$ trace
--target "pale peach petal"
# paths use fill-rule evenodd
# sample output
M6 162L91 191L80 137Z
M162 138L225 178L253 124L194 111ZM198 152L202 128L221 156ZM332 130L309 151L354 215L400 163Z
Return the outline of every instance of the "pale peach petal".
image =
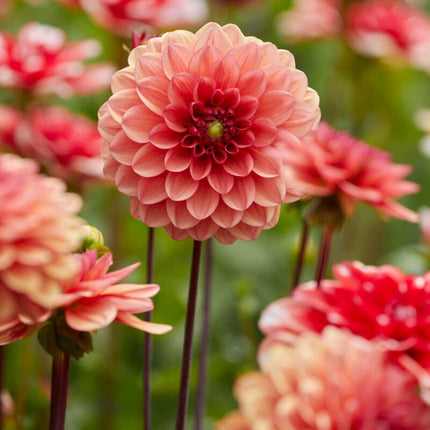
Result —
M281 65L275 64L271 65L267 66L263 69L265 75L267 83L266 91L277 90L283 90L292 93L291 88L291 76L292 72L291 69L288 69Z
M268 118L263 117L261 118L257 118L253 121L252 130L254 134L255 138L255 147L261 147L266 146L271 144L278 135L278 130L275 124Z
M240 222L235 226L230 229L231 233L237 238L242 240L249 241L255 240L260 234L262 230L262 227L260 226L257 227L248 225L243 222Z
M230 39L218 24L212 23L208 23L197 32L198 38L196 43L193 49L197 50L203 47L209 46L213 46L217 48L222 52L225 53L232 48L232 44Z
M176 132L184 132L190 124L190 114L187 108L182 104L175 103L171 103L165 108L163 112L164 116L164 120L170 129Z
M189 236L195 240L200 241L204 241L214 236L219 227L211 218L206 218L198 223L197 225L187 230Z
M281 156L279 152L274 148L270 146L267 146L259 148L255 148L252 152L254 163L253 168L253 172L262 177L273 178L281 174L282 167Z
M266 89L267 81L264 72L260 69L256 69L254 70L250 70L241 74L238 82L237 87L240 91L242 96L248 95L257 98L261 97Z
M199 181L207 177L210 173L212 169L212 160L208 157L200 157L192 159L190 167L190 172L191 176L195 181Z
M238 64L232 56L226 55L217 60L214 64L211 69L210 75L216 80L218 88L225 90L236 87L240 74L240 68Z
M192 157L189 150L180 146L170 149L165 153L164 162L165 169L171 172L181 172L189 168L192 161Z
M286 187L284 182L280 177L270 178L271 179L261 178L255 181L255 187L256 191L255 196L255 202L262 206L267 207L275 206L282 202L286 192Z
M252 177L246 177L244 178L236 177L234 181L234 185L230 191L222 195L222 199L227 205L233 209L237 210L242 211L246 209L251 205L255 198L256 192L256 186L254 181Z
M168 325L151 322L145 321L129 313L125 312L118 312L116 319L118 321L133 328L153 334L164 334L172 330L172 327Z
M129 89L121 90L111 96L108 101L107 106L111 115L117 122L121 122L121 118L128 109L135 105L139 103L139 98L135 88L131 88Z
M130 167L125 165L118 166L115 176L115 183L119 191L127 195L132 196L136 194L136 189L135 184L139 177L136 175Z
M163 123L162 123L155 126L151 131L149 135L149 141L155 146L161 149L169 149L174 147L178 145L181 139L182 135L171 129L170 127Z
M176 227L182 229L187 229L195 226L200 220L191 215L188 209L186 201L173 201L168 199L166 205L167 213L172 224Z
M166 208L166 200L161 201L157 203L149 204L149 205L140 203L137 198L132 198L130 201L130 210L133 217L142 221L146 225L154 228L161 227L165 227L170 221Z
M132 161L132 168L134 172L143 177L153 177L159 175L165 171L164 160L165 155L163 151L148 143L141 145L140 149L136 151Z
M221 194L225 194L229 192L232 188L234 184L235 180L231 175L227 175L225 171L221 166L213 167L211 171L208 176L208 181L210 185L211 185L213 189Z
M195 52L192 57L190 62L188 71L192 74L197 78L203 77L210 76L210 71L213 65L220 56L222 56L222 52L214 46L210 45L209 46L205 46Z
M169 81L165 78L157 76L153 76L144 78L137 82L137 91L140 98L147 107L156 114L162 116L165 107L169 101L167 95L167 89L169 85Z
M113 158L118 162L126 165L131 166L135 153L141 148L141 144L135 142L127 137L127 135L123 131L119 131L114 137L111 142L110 147L110 152Z
M243 216L243 211L237 211L232 209L228 206L221 200L220 200L215 210L211 215L211 217L217 225L224 229L228 229L232 227L240 222Z
M191 197L196 191L198 189L199 183L193 180L188 174L184 173L179 173L169 172L167 176L165 185L167 194L172 200L176 201L180 201L185 200Z
M137 181L137 196L140 202L147 205L157 203L167 198L167 193L164 187L164 184L166 180L166 174L162 174L157 176L148 178L140 177Z
M217 206L220 199L220 195L216 192L213 189L206 181L202 181L204 182L200 182L199 187L195 193L191 197L187 199L186 204L189 211L191 215L197 219L201 220L207 218L213 213Z
M154 126L160 123L160 117L155 114L147 107L144 105L140 104L132 107L123 116L121 125L124 131L129 138L139 143L146 143L149 139L149 134Z
M255 70L258 68L261 58L261 52L258 46L255 43L251 42L234 46L226 55L234 57L241 70L242 73Z
M134 82L133 87L135 87L137 82L144 78L154 76L158 76L165 77L162 61L162 54L158 52L145 52L137 57L136 65L134 71Z
M117 309L107 301L83 299L78 304L65 310L65 318L69 327L79 331L93 331L107 326L112 322L113 322L117 315Z
M226 245L234 243L238 239L227 229L220 228L215 234L215 238L221 243Z
M111 82L111 89L113 93L126 89L130 89L135 88L134 72L132 67L127 67L121 70L120 70L113 74Z
M271 207L269 208L255 204L254 204L245 211L243 215L242 220L245 224L256 227L261 226L265 226L274 216L277 211L277 207Z
M228 157L226 161L224 162L223 166L226 172L234 176L238 176L243 177L248 176L251 171L253 170L254 166L254 157L248 152L242 151L238 154L233 156Z
M197 82L196 78L192 75L188 73L177 73L170 81L167 94L169 98L170 102L174 103L185 104L190 104L193 100L193 92Z
M167 77L171 79L179 73L188 71L188 66L193 55L193 51L185 46L179 44L175 41L172 45L167 45L165 50L162 55L162 60L163 70Z
M257 113L259 115L270 118L273 123L278 126L288 120L296 110L297 101L293 96L283 91L276 91L274 90L265 92L263 96L259 100L259 107Z

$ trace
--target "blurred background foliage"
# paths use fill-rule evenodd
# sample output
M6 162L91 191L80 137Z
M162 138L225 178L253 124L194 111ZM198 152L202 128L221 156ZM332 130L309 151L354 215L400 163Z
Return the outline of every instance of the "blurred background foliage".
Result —
M405 67L389 65L357 55L341 39L295 44L284 40L277 31L277 15L290 6L291 1L281 0L252 1L239 3L214 1L210 4L212 21L237 23L246 35L253 35L287 49L295 55L297 66L307 74L310 86L318 91L321 99L322 118L338 129L347 130L356 137L392 153L393 162L413 164L414 169L409 179L422 185L421 192L402 201L404 205L414 210L429 204L430 161L420 153L419 142L425 134L413 123L417 110L430 107L430 76L425 72ZM268 303L285 295L290 287L300 235L300 206L290 205L283 208L279 224L252 242L238 242L227 247L214 243L214 259L208 394L205 428L211 428L214 421L236 406L231 392L235 375L256 367L256 350L261 337L257 327L258 316ZM141 364L143 352L143 334L128 327L115 325L94 335L94 352L72 363L66 429L71 430L129 430L142 428L141 407L142 399ZM152 384L153 388L153 429L171 430L174 424L181 360L183 332L192 246L192 241L174 242L161 230L156 230L154 281L161 285L161 292L154 298L153 321L171 324L174 328L172 332L154 339ZM375 265L389 263L411 272L424 272L430 268L424 257L419 226L396 220L385 222L367 207L360 207L356 215L335 235L331 261L358 260ZM34 337L8 346L6 384L15 402L16 418L7 423L7 429L48 429L50 358L42 351ZM82 217L103 232L106 245L111 247L117 268L141 260L142 266L129 277L129 281L144 283L147 229L128 214L128 199L111 186L87 189ZM103 53L96 59L112 61L120 68L126 64L126 52L122 45L131 45L129 40L121 39L96 26L84 13L64 8L53 0L34 2L15 1L11 15L0 24L2 29L15 33L26 21L37 21L63 28L71 40L94 38L103 44ZM111 93L107 91L93 96L54 101L95 120L98 109ZM319 231L314 229L307 254L303 280L312 279L318 249ZM194 360L189 413L192 418L197 364ZM0 103L13 103L14 92L1 89ZM201 315L198 310L196 326L195 359L199 346L198 339ZM191 417L187 428L193 428Z

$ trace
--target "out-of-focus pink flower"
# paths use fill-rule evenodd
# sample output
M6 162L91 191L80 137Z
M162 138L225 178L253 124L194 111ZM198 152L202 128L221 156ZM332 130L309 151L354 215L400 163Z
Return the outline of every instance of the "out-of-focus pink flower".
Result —
M201 24L207 16L208 12L205 0L79 0L81 6L92 18L96 22L101 26L116 34L130 37L132 30L141 31L144 27L149 25L159 29L168 29L172 28L193 26Z
M134 49L129 57L130 66L116 73L112 83L113 94L100 110L99 130L109 144L104 171L106 176L115 182L120 191L131 196L131 214L151 227L163 227L175 239L193 238L201 241L214 236L222 243L231 243L238 239L253 240L265 229L273 227L277 221L281 202L288 196L281 153L287 141L298 142L319 120L318 95L308 87L306 75L295 68L293 54L253 37L245 37L236 25L221 26L210 22L195 33L179 30L150 39L147 44Z
M10 11L11 7L11 0L2 0L0 3L0 19L8 15Z
M160 286L153 284L116 284L135 270L139 263L128 266L122 269L107 273L108 269L112 264L112 254L108 253L97 259L97 250L91 250L83 253L74 255L80 269L74 279L63 284L63 294L57 302L57 307L65 309L65 318L68 326L78 331L93 331L108 326L112 321L117 321L140 330L157 334L162 334L170 331L171 327L163 324L157 324L139 319L135 314L149 311L153 309L153 303L151 299L159 290Z
M340 12L340 4L341 0L295 0L292 8L284 12L280 15L278 28L281 34L291 39L298 41L306 41L316 39L323 39L332 37L338 34L342 25L342 20Z
M425 430L430 428L430 411L418 395L416 381L411 375L388 361L385 353L374 343L333 327L327 327L321 335L310 332L305 333L298 337L293 345L273 344L260 361L261 371L242 375L238 379L234 388L234 394L238 401L240 411L250 424L250 429L288 430L293 429L307 430L334 429L363 430Z
M422 276L405 274L394 266L387 265L379 267L366 266L358 262L346 262L333 266L334 280L323 280L317 289L314 281L306 283L295 289L291 297L281 299L269 305L263 312L259 323L260 329L268 336L262 346L262 353L267 346L274 341L290 342L298 334L308 330L321 332L327 324L347 328L356 334L379 343L381 347L391 352L394 360L404 353L415 359L421 366L430 371L430 324L428 316L430 311L430 271Z
M107 88L114 70L113 66L105 63L87 66L83 65L84 60L95 57L100 51L100 44L94 40L67 42L65 33L60 29L35 22L29 22L22 27L16 37L4 31L0 32L0 86L11 88L19 88L39 94L55 94L62 97L78 94L88 94L100 91Z
M430 207L423 207L420 211L420 226L422 238L423 242L429 247L430 247Z
M7 390L2 390L0 393L0 406L2 410L2 416L5 417L10 417L14 415L15 410L15 406L12 398L10 394Z
M81 230L82 220L76 215L81 206L81 198L77 195L65 192L65 184L58 179L38 174L39 165L34 161L22 159L13 154L2 154L0 158L0 323L0 337L11 330L18 330L20 322L27 325L37 324L47 319L60 294L62 282L74 276L77 267L75 262L69 255L81 245L82 235Z
M370 0L362 2L353 2L347 9L345 21L347 36L352 47L362 54L369 56L381 58L392 61L400 61L415 67L430 71L430 18L423 10L406 5L399 1L387 0Z
M103 139L98 132L96 123L81 115L71 113L67 109L60 107L52 107L44 108L40 107L29 111L24 118L16 128L13 138L13 150L21 155L35 158L54 176L70 181L79 181L87 179L103 179L103 163L100 154L103 143Z
M394 164L389 153L370 146L363 142L356 139L345 132L339 132L330 127L327 123L321 122L314 132L305 137L302 145L292 141L288 146L284 156L288 164L291 184L295 189L311 196L335 196L344 215L351 216L354 212L358 203L362 202L370 205L382 215L389 216L412 222L418 222L418 215L395 201L396 199L419 191L419 185L403 179L411 171L412 167L408 165Z
M4 146L8 149L14 148L15 142L15 134L16 130L22 121L23 117L23 113L18 110L6 105L0 105L0 147Z

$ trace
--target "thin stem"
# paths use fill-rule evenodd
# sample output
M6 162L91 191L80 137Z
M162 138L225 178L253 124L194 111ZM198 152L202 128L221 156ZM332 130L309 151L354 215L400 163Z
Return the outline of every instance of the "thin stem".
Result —
M209 346L210 324L210 305L211 297L212 275L213 248L211 238L206 243L205 268L203 298L203 306L202 323L200 349L198 383L196 403L195 422L195 430L202 430L203 426L203 420L205 408L207 377L207 359Z
M300 248L297 257L294 275L293 279L292 288L293 289L299 284L302 271L303 267L305 253L308 241L310 231L310 227L309 223L305 220L303 220L302 225L301 239Z
M329 258L330 251L333 233L334 231L333 226L325 225L322 232L321 236L317 267L316 269L315 278L318 287L322 279L325 275Z
M4 377L5 357L5 352L6 354L5 346L0 346L0 430L2 430L4 422L3 417L3 413L2 394L4 386Z
M181 374L176 422L176 430L185 430L185 425L188 405L189 385L192 355L192 350L193 334L195 314L197 297L198 283L201 249L202 242L194 240L190 279L188 302L186 315L185 328Z
M151 382L150 377L152 353L152 338L151 334L145 332L144 337L143 373L143 426L144 430L150 430L151 424ZM149 284L153 283L154 259L154 228L148 228L147 253L147 259L146 263L147 269L147 283ZM152 311L147 311L144 316L144 319L150 322L152 318Z
M59 351L57 355L53 358L51 386L51 398L50 421L49 430L64 430L65 426L65 420L67 400L68 384L70 361L70 356Z

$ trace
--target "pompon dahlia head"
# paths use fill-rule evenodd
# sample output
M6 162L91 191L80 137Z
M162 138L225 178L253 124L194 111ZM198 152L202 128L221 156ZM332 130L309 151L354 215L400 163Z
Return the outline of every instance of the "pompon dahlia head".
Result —
M253 37L245 37L236 25L229 24L222 27L210 22L195 33L178 30L148 40L147 44L135 48L129 56L129 66L115 74L112 81L113 96L99 110L99 129L108 144L104 169L105 175L114 182L120 191L131 196L130 207L133 216L151 227L164 227L170 236L177 240L188 238L203 240L213 236L222 243L229 244L238 239L253 240L265 229L273 227L278 219L280 204L289 198L281 153L286 141L298 142L319 121L318 95L308 85L306 75L295 68L293 54Z
M83 221L76 215L82 206L80 196L65 192L66 185L58 179L38 174L39 166L35 161L22 159L12 154L2 154L0 158L0 316L0 333L22 323L29 325L45 321L49 316L49 309L53 308L61 291L61 283L75 275L78 266L69 256L81 245Z

